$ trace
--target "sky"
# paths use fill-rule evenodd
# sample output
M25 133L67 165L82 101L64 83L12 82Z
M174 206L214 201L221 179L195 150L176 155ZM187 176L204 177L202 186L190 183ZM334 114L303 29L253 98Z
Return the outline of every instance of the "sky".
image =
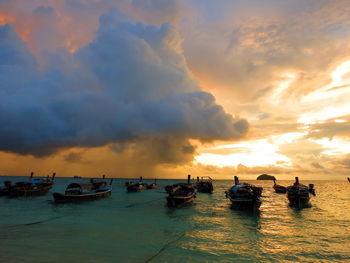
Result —
M295 176L308 179L342 180L350 175L350 7L347 0L215 0L61 0L0 0L0 175L26 175L33 171L41 177L56 171L58 176L72 176L95 177L105 174L112 177L185 178L187 174L230 180L235 174L251 180L263 173L271 174L280 179L291 179Z

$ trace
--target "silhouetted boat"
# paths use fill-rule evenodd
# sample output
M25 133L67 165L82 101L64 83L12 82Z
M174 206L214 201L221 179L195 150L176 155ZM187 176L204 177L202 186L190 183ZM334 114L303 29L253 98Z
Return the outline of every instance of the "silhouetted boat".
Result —
M310 183L309 187L305 185L299 183L299 178L295 176L295 183L291 186L287 187L287 197L289 201L290 205L301 207L309 203L310 197L310 193L314 195L315 195L314 185Z
M127 185L127 191L130 192L138 192L144 189L145 184L142 181L142 175L140 178L140 181L135 183L129 182Z
M156 182L156 178L154 182L155 183L148 184L146 185L146 189L156 189L158 186Z
M201 181L200 182L199 177L197 177L197 184L196 182L195 186L198 192L208 193L212 193L213 189L212 179L209 177L201 177Z
M180 183L172 185L166 186L166 191L168 192L168 196L166 197L168 206L175 207L183 204L189 202L193 201L193 200L196 196L196 189L191 183L190 185L190 180L191 176L189 174L187 184L185 183Z
M281 185L276 184L276 180L274 179L273 178L274 183L273 187L276 193L286 193L287 191L287 187L285 187Z
M226 196L232 203L232 207L238 209L249 209L253 208L256 209L260 207L261 203L261 199L260 199L263 189L262 187L257 187L247 183L239 183L239 180L237 176L235 176L235 185L230 188L229 190L225 191Z
M348 182L350 182L350 177L347 177Z
M16 182L13 186L11 181L5 181L4 183L4 187L0 189L0 195L6 195L10 197L29 196L45 195L52 187L54 183L55 173L53 173L52 177L47 176L46 178L33 178L34 173L32 172L30 176L30 179L26 181Z
M88 201L99 199L105 197L110 196L112 191L112 186L113 178L108 185L106 181L98 181L91 179L90 182L85 184L81 183L72 183L68 185L66 189L64 194L58 193L53 193L54 201L57 203L75 202Z

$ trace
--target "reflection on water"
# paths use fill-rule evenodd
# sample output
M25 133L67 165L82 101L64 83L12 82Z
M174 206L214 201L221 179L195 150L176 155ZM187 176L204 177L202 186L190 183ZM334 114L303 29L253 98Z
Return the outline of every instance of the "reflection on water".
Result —
M349 211L350 205L349 184L342 182L314 182L318 196L311 198L311 207L300 209L289 206L286 195L274 193L271 182L261 181L253 183L259 186L264 186L263 201L259 211L239 211L231 209L230 201L224 197L224 192L233 182L218 181L214 182L215 189L213 194L198 193L194 202L181 208L170 208L166 206L165 192L149 190L133 194L126 194L124 181L115 181L112 197L97 201L79 204L63 204L57 205L47 202L51 195L26 199L16 199L0 198L0 242L0 262L62 262L62 255L70 255L63 261L70 262L145 262L148 258L153 262L249 262L345 262L350 260L350 215ZM58 179L54 191L63 191L69 179ZM167 180L163 181L159 180L160 189L173 181ZM284 182L286 186L292 182Z

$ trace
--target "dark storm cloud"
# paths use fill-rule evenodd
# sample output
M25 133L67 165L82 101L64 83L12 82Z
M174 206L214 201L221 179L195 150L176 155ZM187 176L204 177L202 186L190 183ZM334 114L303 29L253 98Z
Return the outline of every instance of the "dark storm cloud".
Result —
M183 142L179 146L185 155L194 153L187 140L192 138L204 141L234 139L240 138L246 134L249 124L244 120L235 118L224 112L223 108L216 104L214 96L201 90L189 72L181 48L181 40L176 31L169 24L163 24L159 27L135 22L125 15L115 10L100 17L100 27L91 43L72 54L64 50L59 50L47 56L46 67L44 71L39 70L34 57L29 52L26 46L8 25L0 27L0 150L4 151L41 156L52 154L61 148L102 146L114 142L125 142L167 135ZM41 12L46 13L49 9L42 8ZM166 144L173 146L167 139ZM161 150L163 146L156 146Z

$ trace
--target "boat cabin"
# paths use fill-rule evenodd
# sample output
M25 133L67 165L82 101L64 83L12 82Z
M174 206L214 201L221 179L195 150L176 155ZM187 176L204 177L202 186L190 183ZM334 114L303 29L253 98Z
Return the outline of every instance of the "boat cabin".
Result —
M65 192L66 195L79 195L88 192L92 191L94 189L94 185L92 184L86 184L72 183L68 185Z

